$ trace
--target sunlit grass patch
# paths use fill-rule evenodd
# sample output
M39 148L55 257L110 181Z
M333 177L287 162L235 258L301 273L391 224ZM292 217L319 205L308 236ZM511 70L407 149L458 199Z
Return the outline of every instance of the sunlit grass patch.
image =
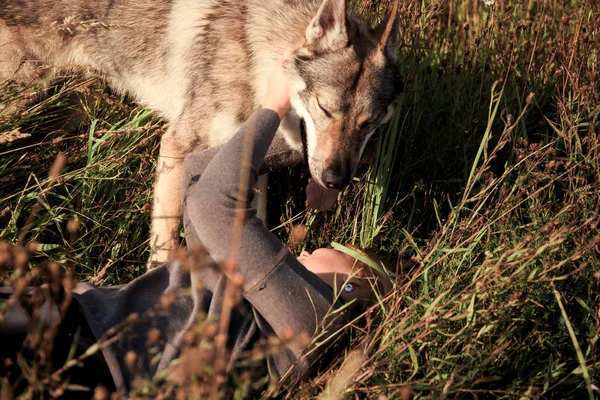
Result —
M5 144L0 152L0 163L2 194L0 200L2 208L0 237L25 243L32 241L39 243L40 254L62 262L75 262L82 277L95 277L102 269L111 268L110 275L103 272L101 278L113 283L119 282L143 271L141 260L146 252L154 161L154 156L163 124L149 111L138 108L134 109L116 99L112 99L93 86L86 88L86 98L77 96L79 85L68 83L42 103L34 106L30 119L24 117L10 121L9 132L27 132L30 137ZM65 155L65 162L57 178L48 179L48 172L51 164L59 153ZM67 223L73 220L79 221L79 235L74 242L70 241ZM31 223L25 226L28 215L38 202L43 209Z

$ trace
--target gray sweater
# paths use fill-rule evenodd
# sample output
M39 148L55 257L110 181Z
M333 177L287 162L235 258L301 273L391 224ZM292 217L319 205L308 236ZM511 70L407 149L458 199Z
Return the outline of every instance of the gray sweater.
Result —
M258 218L250 203L258 173L280 122L276 112L264 109L256 112L227 144L220 148L188 156L184 163L183 192L184 225L188 247L193 247L201 243L218 264L229 256L236 209L243 214L243 225L238 253L237 273L244 275L243 300L234 310L229 331L228 347L230 351L229 369L233 371L238 357L254 347L259 340L272 336L284 337L288 327L297 334L304 333L314 339L323 340L322 332L334 332L348 322L347 311L330 313L342 305L341 299L334 305L334 295L330 287L300 264ZM107 288L100 288L84 283L76 285L75 297L94 335L98 338L132 313L144 313L157 304L166 292L176 294L174 303L164 315L156 315L151 322L138 324L129 337L115 342L103 352L117 388L125 393L131 385L131 375L124 362L125 355L130 349L141 355L146 349L146 332L153 327L159 327L166 344L157 364L145 363L146 374L154 376L179 356L185 333L201 319L217 318L222 310L227 274L220 269L193 268L191 273L178 262L172 261L156 268L124 286ZM281 378L291 369L291 378L305 378L315 371L314 364L323 351L311 351L315 341L308 349L301 340L291 340L283 349L267 356L261 373L275 379ZM247 185L242 188L246 195L245 201L237 201L243 174L249 174ZM252 156L244 159L245 146Z

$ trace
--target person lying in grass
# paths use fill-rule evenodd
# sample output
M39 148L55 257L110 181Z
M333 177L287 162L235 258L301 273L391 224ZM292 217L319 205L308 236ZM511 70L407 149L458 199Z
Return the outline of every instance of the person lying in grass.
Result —
M270 384L284 379L305 379L313 374L336 353L344 340L332 339L335 333L345 332L352 321L380 296L384 296L391 288L391 278L379 267L381 263L352 247L324 248L294 257L257 217L251 205L254 184L260 167L282 119L290 109L289 86L282 61L271 75L263 107L254 114L228 143L218 150L193 154L185 160L183 179L183 204L186 239L190 253L179 260L159 266L124 286L98 288L88 283L78 283L72 291L73 299L59 326L52 355L55 370L65 363L73 345L78 348L68 359L83 355L84 362L58 371L58 375L80 385L94 386L99 383L124 393L143 390L146 378L182 386L194 381L209 392L223 390L223 382L248 382L248 393L259 393ZM6 311L0 332L16 332L14 316L19 314L18 303L12 302ZM20 347L18 336L12 335L12 351ZM90 351L90 346L97 341L99 345ZM6 369L3 374L17 373Z

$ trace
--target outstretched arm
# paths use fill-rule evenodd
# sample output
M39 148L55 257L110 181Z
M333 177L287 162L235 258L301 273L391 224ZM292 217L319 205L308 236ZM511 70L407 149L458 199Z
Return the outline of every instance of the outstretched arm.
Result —
M208 165L217 153L221 150L221 146L190 154L186 159L184 165L181 184L183 220L186 243L188 248L191 249L201 244L201 242L188 214L188 207L186 206L185 197L189 188L197 183ZM270 147L260 170L261 174L302 163L302 154L293 150L289 147L283 138L276 137ZM212 268L201 268L196 273L195 278L200 280L204 287L214 293L214 289L222 273Z
M286 105L278 99L270 99L274 102L265 101L265 105L274 109L264 108L256 112L237 133L213 158L198 181L189 186L185 194L184 203L190 222L202 243L216 261L222 262L233 254L237 254L237 272L245 277L244 296L268 323L277 335L282 336L288 327L297 333L305 332L312 337L332 307L333 295L331 288L315 275L300 264L256 216L256 212L250 205L253 195L253 186L257 179L260 167L277 130ZM232 247L236 218L242 220L239 243ZM290 348L298 358L305 348L296 341ZM271 93L279 88L270 88Z

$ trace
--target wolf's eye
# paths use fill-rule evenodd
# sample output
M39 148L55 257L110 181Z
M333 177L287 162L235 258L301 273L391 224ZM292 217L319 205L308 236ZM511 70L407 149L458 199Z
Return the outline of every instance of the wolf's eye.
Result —
M326 109L323 107L319 101L318 97L316 97L316 99L317 103L320 108L325 114L328 118L332 118L332 114Z
M373 117L370 118L361 122L359 127L361 128L361 129L373 124L376 122L377 118Z

